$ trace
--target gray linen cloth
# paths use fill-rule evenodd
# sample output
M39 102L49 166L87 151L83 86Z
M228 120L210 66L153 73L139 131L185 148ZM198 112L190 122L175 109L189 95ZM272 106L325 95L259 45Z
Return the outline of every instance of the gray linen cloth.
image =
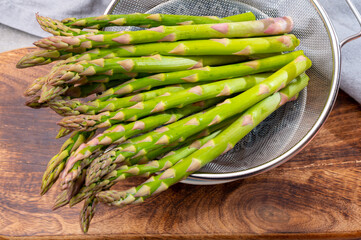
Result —
M41 30L36 21L34 13L38 12L41 14L57 19L62 19L68 17L75 17L79 18L89 16L93 16L102 15L111 0L0 0L0 23L4 24L17 29L39 36L48 36L48 34ZM361 103L361 71L361 56L360 52L361 46L361 38L344 45L342 52L342 63L341 88L357 101ZM341 0L318 0L325 9L329 15L338 35L339 39L341 40L348 36L360 31L360 26L345 1ZM361 0L352 0L357 7L361 12Z
M352 97L361 104L361 42L361 38L360 38L346 44L342 49L341 54L342 58L341 77L341 89L348 93ZM348 6L346 2L342 0L319 0L319 1L327 12L333 24L338 36L340 42L345 38L359 32L361 28L350 8ZM361 0L352 0L357 9L361 12Z
M102 15L109 4L112 0L0 0L0 23L32 34L38 36L45 37L50 35L43 31L39 26L35 18L35 13L57 19L63 19L69 17L75 17L80 18L85 17Z

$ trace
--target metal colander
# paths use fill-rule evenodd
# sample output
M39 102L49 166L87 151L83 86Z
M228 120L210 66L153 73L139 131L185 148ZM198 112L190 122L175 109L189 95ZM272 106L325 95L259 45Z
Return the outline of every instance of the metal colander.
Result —
M316 0L311 0L218 0L137 0L132 1L124 0L115 0L110 5L105 14L118 14L139 12L146 13L155 13L193 15L213 15L221 17L252 11L258 19L268 17L291 16L295 23L293 32L301 41L299 49L304 50L305 54L312 60L313 66L307 72L310 77L308 88L302 91L297 101L288 103L266 119L235 146L233 150L219 157L204 167L198 172L190 176L183 182L193 184L211 184L222 183L254 175L270 169L288 160L298 152L311 140L323 123L330 112L338 91L340 63L340 46L334 30L325 12ZM136 30L136 27L129 27L124 30ZM352 3L348 0L348 2L352 9Z

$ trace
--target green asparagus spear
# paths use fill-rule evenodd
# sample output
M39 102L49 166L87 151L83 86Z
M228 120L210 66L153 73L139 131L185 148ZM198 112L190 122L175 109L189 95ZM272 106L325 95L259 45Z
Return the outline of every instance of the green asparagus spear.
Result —
M86 80L91 82L87 84L78 86L65 85L57 86L53 86L45 83L42 87L40 97L36 99L37 102L42 103L46 103L58 97L59 96L63 96L73 98L82 98L87 97L95 93L99 93L103 92L108 89L110 89L123 83L124 83L124 80L116 80L115 75L111 77L112 81L108 82L106 80L111 78L109 77L102 78L102 75L97 76L91 76ZM103 78L104 82L99 81ZM110 94L106 97L112 97Z
M84 202L83 208L81 209L80 216L80 225L81 229L85 234L88 231L90 222L94 215L96 210L96 207L98 203L98 199L94 196L89 196Z
M116 20L115 15L109 15L109 20L104 19L102 15L100 20L95 19L97 17L75 20L80 23L84 23L84 19L87 23L86 19L91 19L90 22L92 26L79 26L69 27L73 24L68 22L65 24L57 20L46 17L41 16L36 13L36 18L39 24L43 30L52 34L55 36L74 36L88 34L108 34L113 32L104 31L100 31L94 28L94 24L96 28L101 26L96 22L101 22L102 27L111 26L118 26L119 22L115 21L113 24L112 20ZM213 20L208 17L196 17L198 21L195 22L185 21L188 25L193 24L210 23L229 22L233 22L248 21L255 20L254 14L250 12L232 16L222 19L216 18ZM129 15L120 15L122 16L126 16L125 19L130 17L132 20L130 23L136 24L136 27L143 24L139 24L146 19L150 14L141 16L137 16L138 19L134 18L134 13ZM177 16L171 16L175 19L172 21L165 21L166 24L162 24L163 21L157 21L150 25L143 25L143 27L149 27L153 26L166 25L178 20L176 20ZM83 28L89 27L93 29L86 29L80 30L79 27ZM179 16L183 18L187 16ZM147 19L147 21L151 21L151 19ZM169 15L167 15L168 20L169 19ZM141 22L136 22L140 20Z
M84 49L88 49L100 47L110 47L114 46L134 44L156 42L185 40L198 39L221 38L229 38L250 37L272 35L276 35L290 32L293 27L293 20L289 17L283 17L281 18L271 18L254 21L238 22L211 24L190 25L182 26L160 26L146 30L125 32L110 34L82 35L78 37L54 36L41 39L33 44L39 47L52 50L69 50L73 51L79 48Z
M248 21L255 20L255 15L250 12L236 15L226 18L219 18L215 16L194 16L182 15L156 14L148 14L136 13L132 14L110 15L106 15L95 17L90 17L78 19L72 18L68 18L61 21L66 25L76 28L85 28L100 29L104 27L113 26L126 26L153 27L164 25L168 26L179 25L203 24L214 23L219 23L239 21Z
M23 56L18 62L16 66L18 68L24 68L47 64L52 62L56 60L61 60L66 59L76 54L68 52L63 51L53 50L36 50Z
M99 97L103 97L111 95L122 96L124 95L140 89L150 89L154 87L174 84L192 82L209 82L222 79L241 77L246 75L277 70L290 62L298 56L303 55L302 50L275 56L251 61L247 62L214 67L206 67L199 69L195 69L183 71L167 73L163 73L143 78L139 78L110 89L102 93Z
M146 198L159 193L167 189L171 186L197 171L202 167L213 160L220 155L232 149L234 145L254 128L269 115L295 96L308 84L308 78L305 74L279 92L275 93L261 101L249 109L237 120L213 139L201 146L199 150L179 161L176 164L157 176L150 178L142 184L125 192L110 191L100 192L97 196L99 200L110 205L121 207L130 204L135 204L143 202Z
M150 43L144 44L122 46L115 48L103 49L99 48L87 55L83 58L95 58L91 55L101 55L112 57L125 57L144 56L158 54L165 56L180 56L178 55L189 56L210 55L246 55L270 53L277 53L285 51L292 51L299 45L299 41L292 33L280 36L249 38L233 39L225 38L219 39L195 40L171 42Z
M68 204L71 197L78 193L82 186L83 186L86 174L86 170L84 169L81 173L79 177L73 182L72 183L70 187L62 191L57 197L55 202L53 206L53 210L55 210Z
M106 32L100 31L95 29L83 30L76 28L70 27L66 25L60 21L46 17L36 14L36 19L43 30L52 34L55 36L75 36L87 34L96 34L100 33L102 34L106 34Z
M194 134L202 130L207 127L220 122L245 110L273 93L283 87L311 66L311 62L306 56L302 55L273 74L264 81L235 97L227 99L216 107L204 113L200 113L193 115L171 124L157 131L150 132L141 136L133 138L129 143L120 144L121 150L109 154L105 154L94 160L88 170L86 181L86 185L94 181L92 176L99 176L98 172L107 167L115 162L119 163L133 156L143 156L148 152L158 148Z
M58 50L44 50L36 51L24 56L17 65L18 68L21 68L44 64L69 56L68 62L73 61L87 60L88 61L100 58L129 57L153 55L158 54L165 56L175 56L179 55L186 56L211 55L238 55L247 56L251 58L257 58L261 54L277 53L285 51L292 51L299 45L299 41L292 33L287 35L267 37L236 39L231 39L225 38L221 39L201 40L195 40L172 42L164 42L122 46L115 48L97 48L71 57L73 54L69 52Z
M83 126L87 124L91 129L107 126L124 121L134 121L145 116L164 111L168 109L174 108L180 105L184 105L221 96L228 96L232 94L246 90L261 82L271 75L269 72L265 74L257 74L239 78L235 78L202 85L198 85L192 88L173 93L148 100L149 101L140 102L130 107L113 112L106 112L96 115L82 115L65 117L63 120L58 123L61 126L73 130L78 130L83 129ZM77 126L76 123L80 123Z

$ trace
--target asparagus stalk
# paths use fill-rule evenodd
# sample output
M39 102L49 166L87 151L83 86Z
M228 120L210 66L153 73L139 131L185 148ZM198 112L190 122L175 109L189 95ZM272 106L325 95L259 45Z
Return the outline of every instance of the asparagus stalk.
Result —
M118 80L114 77L111 77L115 79L107 83L106 81L107 77L103 78L100 74L99 76L92 76L88 78L88 81L93 81L88 84L77 86L66 85L58 86L53 86L45 83L42 87L40 96L35 100L39 103L46 103L58 97L59 96L63 96L73 98L82 98L87 97L93 94L98 93L104 92L105 90L110 89L123 83L124 83L124 80ZM95 82L101 80L102 78L105 82ZM108 98L112 97L111 95L107 95ZM106 99L106 97L103 98Z
M94 196L89 196L84 202L83 208L81 209L80 216L80 225L81 229L85 234L88 231L90 222L92 219L95 213L97 204L98 204L98 199Z
M45 194L57 180L62 170L63 170L70 155L76 149L83 143L87 141L89 138L93 136L94 132L75 132L62 146L58 154L55 155L49 162L45 171L43 175L41 189L41 195Z
M111 95L122 96L124 95L140 89L146 89L148 90L154 87L174 84L192 82L209 82L222 79L239 77L251 74L254 74L262 72L274 71L279 69L290 62L298 56L303 55L302 50L276 56L240 63L214 67L205 67L205 68L182 71L166 73L162 73L147 77L135 79L134 81L128 82L113 88L111 88L101 94L99 97L103 97Z
M52 62L56 60L61 60L66 59L73 56L75 54L69 52L54 50L36 50L23 56L18 62L16 66L18 68L24 68L47 64Z
M197 40L193 40L173 42L148 43L146 44L131 45L121 46L116 48L104 49L99 48L92 54L96 54L115 57L125 57L144 56L156 54L167 56L189 56L210 55L210 51L214 55L246 55L270 53L277 53L285 51L292 51L299 45L299 41L292 33L280 36L251 38L231 39L227 38L217 39ZM86 58L90 58L92 57L86 54Z
M43 65L53 62L55 60L64 60L74 55L71 53L62 51L46 50L38 50L27 54L19 60L16 66L18 68L25 68L34 66Z
M168 95L194 86L194 84L178 84L150 91L142 92L131 96L120 98L111 98L105 101L98 99L90 102L84 103L76 99L72 100L64 99L56 99L49 102L49 107L53 109L56 112L63 116L72 116L81 114L94 115L102 112L109 111L115 111L124 108L132 106L139 102L149 100L162 95Z
M81 145L74 153L72 157L68 160L66 168L63 173L61 184L65 190L67 187L68 183L72 181L78 177L81 170L89 164L91 163L92 159L87 159L98 151L101 150L114 143L120 143L125 141L129 138L136 135L149 131L165 124L168 124L176 121L181 118L210 107L222 100L222 98L215 98L203 102L199 102L195 104L189 105L179 109L170 110L163 113L145 118L141 120L124 125L119 124L112 127L103 133L100 134L85 144Z
M303 75L280 92L277 92L256 104L245 112L242 116L216 137L200 147L200 149L179 161L176 164L157 176L150 178L142 184L125 192L110 191L100 192L97 196L99 200L110 205L121 207L130 204L135 204L140 203L151 196L159 193L167 189L171 186L192 174L217 157L233 148L235 144L247 134L268 116L289 100L293 99L308 83L308 77Z
M79 178L76 179L76 181L72 182L72 184L69 188L62 191L57 197L55 202L53 206L53 210L55 210L68 204L71 197L78 193L82 186L83 186L85 178L86 170L84 169L81 173L79 177Z
M148 176L159 171L163 171L172 166L181 159L191 154L208 141L212 139L220 133L225 124L220 125L218 124L207 129L197 136L186 141L185 146L170 152L169 148L161 148L150 152L144 156L148 160L161 155L161 153L168 152L164 157L159 160L154 160L150 162L138 162L141 157L130 160L130 165L122 165L121 167L115 168L115 166L110 166L110 168L115 170L104 170L109 173L103 178L93 183L89 184L89 186L83 186L77 194L70 200L69 205L73 206L86 198L93 195L102 190L109 188L118 182L133 176ZM230 120L232 121L227 121L227 124L232 123L235 119ZM201 136L205 137L200 138Z
M100 33L102 34L106 34L106 32L103 32L95 29L89 30L82 30L78 28L73 28L66 25L60 21L46 17L36 14L36 19L43 30L52 34L55 36L75 36L87 34L96 34Z
M132 14L110 15L106 15L95 17L91 17L78 19L74 18L69 18L62 20L65 25L76 28L83 28L100 29L104 27L115 26L136 26L148 28L149 27L154 27L162 25L170 26L179 25L204 24L213 23L222 23L236 21L248 21L255 20L255 15L250 12L236 15L226 18L221 18L214 16L194 16L182 15L156 14L148 14L136 13Z
M177 107L180 105L184 105L221 96L228 96L232 94L246 90L261 82L271 75L269 72L265 74L260 74L220 81L212 83L197 86L174 93L170 93L170 95L162 96L148 100L149 101L140 102L130 107L113 112L107 112L97 115L82 115L65 117L63 120L58 123L61 126L73 130L78 130L83 129L83 126L87 125L91 129L100 128L124 121L135 121L139 118L169 109Z
M269 18L255 21L237 22L210 24L191 25L181 26L161 26L139 31L133 31L110 34L84 35L75 37L55 36L41 39L33 44L39 47L52 50L69 50L73 51L79 48L86 49L101 47L110 47L122 45L156 42L185 40L198 39L223 38L229 38L250 37L272 35L276 35L290 32L293 27L293 20L289 17L283 17L281 18Z
M113 17L116 15L109 15L109 20L102 19L96 20L96 17L91 18L91 22L93 26L88 26L93 29L86 29L80 30L79 27L81 26L69 27L73 24L69 23L65 24L63 22L36 14L36 18L39 24L43 30L52 34L55 36L74 36L86 34L108 34L113 32L104 31L100 31L94 28L94 25L99 26L95 21L101 21L103 26L118 26L111 21L118 19ZM208 17L197 17L198 20L204 19L195 23L188 21L188 25L191 24L209 23L228 22L234 22L255 20L254 14L250 12L242 14L227 17L229 18L219 19L217 18L213 20ZM138 16L138 19L142 21L147 17L145 16ZM152 21L158 25L167 25L160 22L156 22ZM77 22L84 23L84 19L78 19ZM132 21L130 23L135 23L138 27L140 22ZM150 25L145 25L142 27L150 27ZM129 16L134 20L136 20L133 16ZM87 26L82 26L81 28L89 27ZM185 16L181 16L182 18L187 17ZM174 18L177 16L171 16ZM117 21L114 22L117 23Z
M204 113L200 113L193 115L171 124L157 131L150 132L141 136L133 138L129 143L124 143L118 146L122 149L111 154L105 154L94 160L88 169L86 185L94 181L91 176L102 176L98 174L103 169L114 163L119 163L133 156L143 156L148 152L154 150L172 142L186 138L212 125L220 122L243 111L269 96L276 91L283 87L311 66L311 62L306 56L301 55L281 69L276 72L262 82L235 97L227 99L223 103L219 104L214 108Z
M113 74L135 72L151 73L179 71L183 70L203 67L203 66L227 64L242 61L246 58L242 56L224 56L226 57L214 56L188 57L176 57L156 55L151 55L153 56L128 58L117 58L103 59L103 58L90 61L83 61L73 64L64 65L49 77L48 83L52 85L60 85L66 83L76 83L84 81L81 76L91 76L100 74L104 74L112 76Z
M210 51L214 55L238 55L247 56L253 58L257 58L258 54L275 53L294 50L299 44L299 40L292 34L287 35L268 37L237 39L229 39L229 38L205 40L195 40L172 42L151 43L134 45L122 46L115 48L97 48L72 57L67 61L73 61L86 60L88 61L100 58L129 57L144 56L158 54L166 56L190 56L209 55ZM44 64L73 55L72 53L59 50L39 50L24 56L17 65L18 68L22 68L27 67ZM47 55L50 57L43 56Z

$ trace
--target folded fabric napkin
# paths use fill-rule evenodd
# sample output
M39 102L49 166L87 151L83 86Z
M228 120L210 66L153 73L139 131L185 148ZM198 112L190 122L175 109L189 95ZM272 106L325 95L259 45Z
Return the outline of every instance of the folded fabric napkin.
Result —
M341 89L348 93L352 97L361 104L361 69L360 65L361 61L361 37L345 45L342 49L341 56L342 56L341 79ZM360 31L361 29L360 25L351 10L348 6L346 1L324 0L318 0L324 8L328 14L334 26L338 36L340 42L347 37L352 35ZM357 9L361 12L361 1L357 0L352 0Z
M0 8L1 12L0 17L0 23L4 24L23 31L42 37L48 36L48 34L41 30L36 21L34 13L38 12L47 16L57 19L62 19L70 16L79 18L89 16L93 16L102 15L109 4L112 0L76 0L63 0L59 1L55 0L1 0ZM361 71L359 64L361 61L361 54L358 54L361 48L361 38L344 45L342 52L342 63L341 88L357 101L361 103ZM345 1L325 0L318 0L327 12L335 28L340 40L357 32L360 31L360 26ZM361 10L361 1L353 0L356 7Z

